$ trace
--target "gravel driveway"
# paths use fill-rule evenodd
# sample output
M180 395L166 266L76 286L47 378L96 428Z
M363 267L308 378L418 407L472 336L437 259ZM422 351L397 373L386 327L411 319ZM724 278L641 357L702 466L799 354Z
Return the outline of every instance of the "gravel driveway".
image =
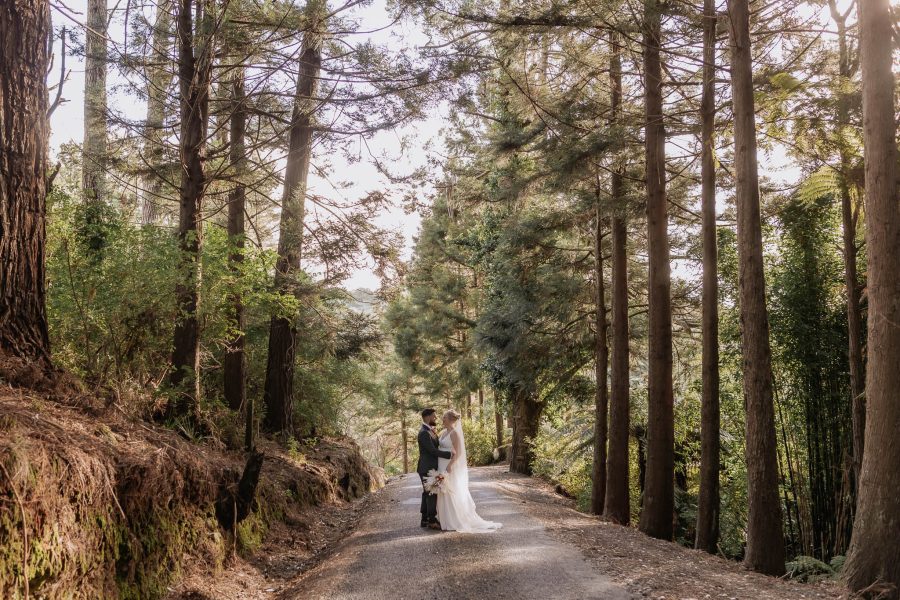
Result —
M297 584L278 595L282 600L305 599L355 600L408 599L456 600L461 599L586 599L625 600L632 595L596 571L576 547L548 535L541 522L525 513L522 500L506 495L495 479L496 469L472 469L470 487L482 518L503 523L503 530L482 534L465 534L427 530L419 527L419 507L421 486L417 475L406 475L389 483L350 537L342 543L335 553Z

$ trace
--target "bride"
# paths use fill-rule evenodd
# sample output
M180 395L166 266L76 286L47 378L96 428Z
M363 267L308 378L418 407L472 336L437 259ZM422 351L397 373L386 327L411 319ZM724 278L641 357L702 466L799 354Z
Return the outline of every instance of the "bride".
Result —
M502 523L486 521L477 514L475 504L468 487L468 472L465 442L459 413L453 410L448 410L443 414L442 421L444 430L439 438L439 449L451 451L452 459L439 458L438 471L447 473L448 489L440 491L437 500L437 511L442 529L470 533L485 532L502 528Z

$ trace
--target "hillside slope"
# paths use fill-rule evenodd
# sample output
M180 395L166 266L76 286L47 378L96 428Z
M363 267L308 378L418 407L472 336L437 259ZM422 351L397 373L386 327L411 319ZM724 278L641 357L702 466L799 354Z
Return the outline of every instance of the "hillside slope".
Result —
M93 598L163 598L184 574L184 565L191 563L191 572L217 573L239 553L249 557L262 545L268 533L289 524L293 535L312 557L326 537L318 514L323 510L339 513L352 501L383 485L383 474L367 465L353 440L328 438L290 453L265 440L259 446L265 455L253 514L238 525L235 536L217 518L215 505L239 479L245 460L243 453L229 452L212 440L194 444L171 430L123 415L114 402L107 408L80 408L61 405L36 392L0 385L0 597Z

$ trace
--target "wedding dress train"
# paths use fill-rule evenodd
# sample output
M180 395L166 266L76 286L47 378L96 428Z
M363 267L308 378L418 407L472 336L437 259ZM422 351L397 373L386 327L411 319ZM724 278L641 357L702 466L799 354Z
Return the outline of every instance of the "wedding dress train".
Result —
M447 489L440 491L437 498L437 510L442 529L468 533L479 533L493 531L502 527L501 523L486 521L477 514L475 504L470 492L465 441L460 420L442 433L439 442L439 449L450 451L453 447L450 433L455 430L458 434L458 456L447 478ZM445 473L450 460L439 457L438 471Z

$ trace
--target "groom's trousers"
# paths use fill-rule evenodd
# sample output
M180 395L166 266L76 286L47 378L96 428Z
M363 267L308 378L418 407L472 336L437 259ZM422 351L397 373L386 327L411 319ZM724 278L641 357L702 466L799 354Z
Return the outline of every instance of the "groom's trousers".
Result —
M437 496L426 491L424 487L426 475L419 474L423 485L423 491L421 505L422 521L431 522L435 521L437 518Z

